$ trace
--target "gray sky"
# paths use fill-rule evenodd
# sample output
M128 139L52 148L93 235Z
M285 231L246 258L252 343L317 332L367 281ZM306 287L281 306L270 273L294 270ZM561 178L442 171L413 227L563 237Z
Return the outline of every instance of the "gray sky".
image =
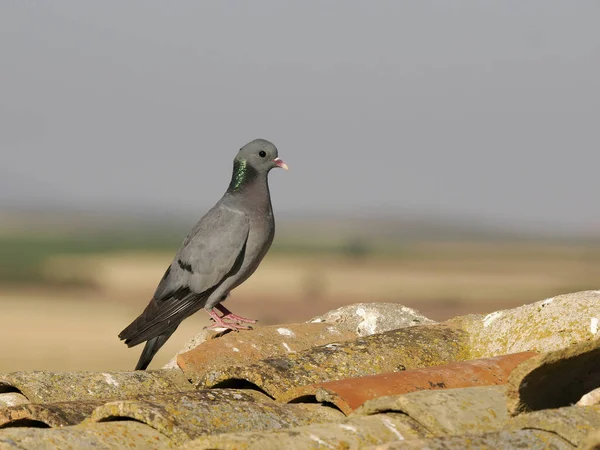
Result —
M275 210L295 213L327 211L403 214L410 211L473 216L509 224L592 228L600 224L599 182L600 144L600 1L313 1L283 2L279 0L231 1L79 1L26 2L0 1L0 204L48 202L52 204L168 209L194 208L199 216L221 196L229 181L232 157L243 144L259 136L273 141L292 170L270 174Z

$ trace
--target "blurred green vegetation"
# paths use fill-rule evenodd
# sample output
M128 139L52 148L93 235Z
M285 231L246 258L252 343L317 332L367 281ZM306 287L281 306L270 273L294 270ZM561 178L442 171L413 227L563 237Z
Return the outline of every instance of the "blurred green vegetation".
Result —
M149 252L174 251L180 244L183 238L171 232L106 231L96 233L37 235L14 235L0 236L0 281L15 283L43 283L47 282L43 275L41 270L43 262L48 258L57 255L78 255L119 252Z
M48 282L42 272L43 263L47 258L59 255L77 255L140 252L153 253L163 252L174 253L181 244L184 234L180 232L171 230L121 230L90 233L54 234L48 235L36 234L28 235L22 234L0 235L0 282L11 283L30 283L43 284ZM361 241L358 246L355 240L351 240L346 244L333 242L308 244L304 242L276 242L273 248L273 253L313 254L317 253L358 257L363 256L370 251L367 245Z
M283 226L274 242L272 254L300 256L305 255L334 256L349 262L363 262L374 258L391 259L427 265L431 270L444 261L458 267L468 268L478 261L487 261L509 266L516 262L523 263L528 261L535 265L550 261L560 261L566 264L576 264L580 273L594 271L600 259L600 244L597 240L528 238L479 236L475 235L470 238L463 236L398 236L375 234L368 228L322 232L315 230L287 229ZM53 256L122 253L166 253L173 254L180 245L186 233L183 225L161 225L78 230L48 233L32 232L15 232L0 234L0 282L7 284L44 284L52 282L45 277L42 269L45 261Z

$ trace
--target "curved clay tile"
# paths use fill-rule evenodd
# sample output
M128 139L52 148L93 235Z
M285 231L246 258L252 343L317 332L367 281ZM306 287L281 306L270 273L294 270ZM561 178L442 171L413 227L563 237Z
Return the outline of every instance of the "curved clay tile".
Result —
M173 448L170 440L159 432L148 426L137 422L129 421L122 422L82 424L76 426L50 429L25 427L4 429L0 430L0 449L29 450L80 449L109 450L141 449L148 450L165 450Z
M237 386L240 382L254 385L275 399L285 398L287 392L296 387L353 377L364 376L443 364L463 359L468 355L465 345L468 338L464 332L444 325L424 325L396 330L344 342L334 343L316 347L300 352L288 354L273 358L268 358L248 366L242 365L230 366L207 372L197 381L198 387L222 387Z
M600 337L591 341L573 345L560 350L547 353L533 358L517 367L510 376L508 386L508 407L512 414L550 408L557 408L577 403L583 395L600 386Z
M146 394L150 395L160 393L189 390L194 388L181 372L181 370L174 370L137 371L131 372L60 372L30 371L16 372L0 375L0 392L12 391L21 393L30 401L36 403L50 403L81 400L103 400L133 397Z
M500 430L506 423L509 417L506 406L505 386L485 386L478 387L414 392L402 395L378 398L367 402L353 413L353 415L365 415L378 414L384 412L396 412L406 414L434 436L452 434L475 433L482 433Z
M229 433L212 436L204 436L189 442L181 448L186 450L215 449L255 450L278 449L357 449L367 445L380 444L395 441L399 439L414 439L431 436L428 432L406 415L394 412L369 416L359 416L346 419L337 423L314 424L277 431L236 433Z
M446 322L451 325L456 326L468 332L471 338L471 352L473 359L527 351L547 352L559 350L579 342L584 342L594 338L600 330L599 326L600 314L599 310L600 300L600 291L586 291L562 295L512 309L498 311L485 315L470 315L457 317Z
M194 381L198 379L208 372L233 365L247 365L266 358L295 353L309 348L334 342L341 342L357 338L356 334L346 330L340 330L336 325L328 324L320 324L303 323L274 326L257 327L252 330L229 333L214 339L207 340L192 350L181 354L177 358L178 364L188 377Z
M328 422L338 420L344 416L337 410L319 405L290 405L267 402L246 401L244 396L237 394L239 398L231 397L229 401L206 401L205 397L206 391L199 393L191 391L182 394L168 395L148 400L130 400L111 402L98 407L89 418L93 422L103 422L127 419L145 423L170 438L174 442L179 444L204 434L213 434L254 430L261 431L309 424L315 422Z
M534 352L525 352L517 354L458 362L437 366L356 378L351 378L314 385L305 386L290 390L279 401L300 401L307 397L314 397L316 401L332 403L347 415L367 401L375 398L424 390L433 390L482 386L499 385L507 383L510 374L520 363L538 354Z
M600 406L574 406L568 407L538 411L520 415L511 419L505 429L534 429L541 430L555 434L567 441L572 445L577 448L581 447L589 434L596 430L600 430Z
M81 423L85 418L91 414L94 409L103 404L101 401L79 401L77 402L67 402L48 404L35 404L31 403L0 409L0 428L5 428L28 425L28 426L47 427L59 427L75 425Z
M468 434L457 436L448 436L426 439L405 440L379 445L361 447L361 450L448 450L483 449L491 450L510 449L543 449L570 450L574 447L569 445L561 438L554 434L538 430L526 429L525 430L503 431L481 434Z

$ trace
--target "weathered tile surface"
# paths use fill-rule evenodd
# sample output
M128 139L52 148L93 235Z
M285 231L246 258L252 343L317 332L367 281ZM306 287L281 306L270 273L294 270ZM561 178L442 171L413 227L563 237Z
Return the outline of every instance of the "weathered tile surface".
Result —
M424 390L433 390L480 386L498 385L505 384L511 372L518 364L538 354L533 352L525 352L517 354L453 363L420 369L416 369L357 378L351 378L314 385L298 387L287 392L280 400L289 401L314 396L316 401L332 403L347 415L367 401L375 398Z
M0 374L0 391L11 389L16 389L32 402L41 403L48 403L81 400L99 400L125 398L148 394L188 390L194 389L180 370L157 370L155 371L116 372L54 372L36 371L16 372L5 374Z
M335 423L325 423L291 428L286 430L270 432L255 432L223 434L216 436L204 436L188 443L182 447L187 450L206 449L241 450L262 450L279 449L294 450L317 449L357 449L363 446L389 442L401 439L412 439L429 436L426 430L405 414L389 413L369 416L357 416Z
M9 449L134 448L163 449L181 446L191 449L302 449L427 448L432 449L499 448L599 448L600 437L593 432L600 428L600 406L592 397L600 385L600 290L561 296L523 307L482 316L466 316L435 325L413 310L392 304L357 304L328 313L310 323L260 327L253 331L220 335L208 332L202 339L216 337L180 358L186 373L178 368L171 371L86 373L16 372L0 376L0 450ZM544 354L507 354L523 350L538 350ZM473 358L503 355L475 362Z
M482 433L500 430L506 423L509 417L505 406L506 400L504 386L489 386L466 388L415 392L403 395L378 398L367 402L352 415L371 414L392 411L406 414L433 435L453 435L471 433Z
M331 311L321 316L318 316L308 321L310 323L323 323L334 324L341 329L347 330L358 336L366 336L407 327L428 324L437 323L413 309L396 303L359 303L342 307Z
M585 440L581 446L584 450L600 450L600 430L596 430L588 434L588 435Z
M364 447L360 450L468 450L505 450L516 449L539 450L573 450L573 446L555 434L538 430L526 429L527 430L505 431L475 435L449 436L427 439L407 440L374 446Z
M470 315L458 317L447 322L463 329L470 334L472 358L477 358L529 351L546 352L558 350L567 346L594 338L598 332L598 321L600 317L600 291L585 291L576 293L562 295L512 309L499 311L486 315Z
M0 450L81 450L85 449L104 450L166 450L174 447L169 439L149 426L135 422L115 422L102 424L82 425L71 427L45 429L35 428L18 428L0 429Z
M25 396L18 392L5 392L0 394L0 409L4 407L9 407L29 403L29 400Z
M178 395L157 397L152 400L131 400L110 402L98 408L92 413L90 420L95 422L128 419L135 420L146 424L172 439L175 443L181 443L202 435L256 430L260 431L286 428L313 423L328 422L342 419L344 415L337 410L319 405L283 405L272 402L247 401L241 394L237 400L233 395L228 401L207 401L204 394L200 395L192 391Z
M550 409L522 414L511 419L507 425L506 429L532 429L541 430L553 433L559 436L574 446L581 446L585 441L588 435L596 430L600 430L600 406L573 406L556 409Z
M541 355L524 362L513 371L509 379L508 388L508 407L512 414L549 408L556 408L577 403L583 395L596 388L600 387L600 339L595 339Z
M347 341L356 338L356 334L347 330L339 329L335 324L303 323L275 326L256 327L252 330L229 333L218 338L209 340L190 351L180 354L177 359L179 365L189 377L196 379L210 371L234 365L247 365L263 359L302 351L312 347L331 343Z
M463 331L442 325L425 325L417 327L410 327L369 336L350 341L316 347L305 351L274 358L269 358L248 366L233 366L211 371L196 381L199 387L218 387L227 386L242 380L254 384L274 398L282 398L291 388L341 379L444 364L465 358L465 344L467 337Z
M596 405L600 404L600 388L596 388L591 391L584 394L581 398L577 403L577 405L581 406L585 406Z
M78 401L76 402L63 402L47 404L40 404L28 403L5 408L0 408L0 428L4 428L18 426L24 426L32 422L36 422L39 424L44 424L50 427L60 427L79 424L87 417L91 414L94 409L103 404L103 401Z

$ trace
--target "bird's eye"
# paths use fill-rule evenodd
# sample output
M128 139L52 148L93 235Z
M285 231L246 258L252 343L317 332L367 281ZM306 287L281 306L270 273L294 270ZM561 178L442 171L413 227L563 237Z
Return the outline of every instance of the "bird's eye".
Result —
M260 157L264 158L266 156L266 152L264 151L260 151L259 154Z

